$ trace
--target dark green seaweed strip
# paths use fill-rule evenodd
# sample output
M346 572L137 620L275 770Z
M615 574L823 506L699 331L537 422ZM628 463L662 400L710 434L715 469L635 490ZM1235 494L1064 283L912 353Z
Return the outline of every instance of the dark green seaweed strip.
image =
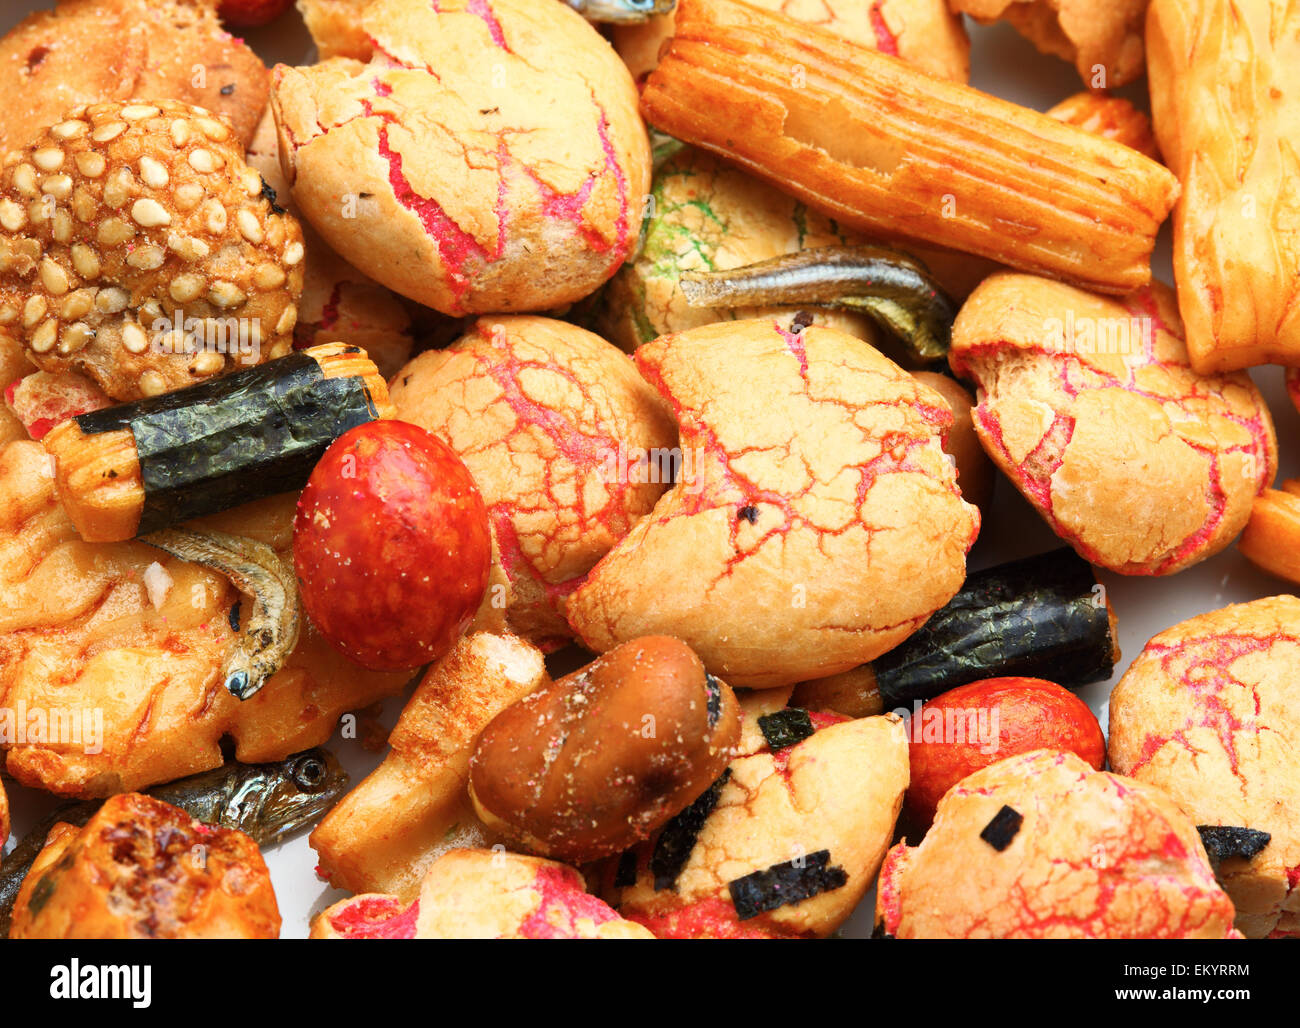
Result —
M1023 815L1008 805L1003 805L981 832L979 838L999 852L1004 851L1011 843L1019 832L1023 823Z
M678 876L687 861L704 824L715 808L731 772L729 767L712 785L691 804L667 823L657 839L650 861L650 869L654 877L654 887L657 892L674 887Z
M307 353L298 353L237 373L164 395L77 416L82 433L92 434L126 428L133 433L139 457L145 500L137 536L275 494L301 489L328 444L348 429L375 419L379 415L360 377L325 378L318 363Z
M1197 828L1212 866L1216 868L1225 859L1237 857L1249 860L1259 854L1272 841L1270 833L1243 827L1227 826L1207 826L1201 825Z
M765 870L757 871L727 883L738 920L744 921L779 907L796 903L847 884L848 876L842 867L830 866L830 850L821 850L804 857L774 865Z
M949 689L988 677L1021 676L1044 678L1070 688L1109 678L1114 668L1114 647L1106 605L1099 598L1093 567L1067 547L971 574L958 594L909 639L871 664L886 710L931 698Z
M761 715L758 719L758 725L770 749L774 752L795 745L814 734L815 730L808 711L800 708L788 707L769 714Z

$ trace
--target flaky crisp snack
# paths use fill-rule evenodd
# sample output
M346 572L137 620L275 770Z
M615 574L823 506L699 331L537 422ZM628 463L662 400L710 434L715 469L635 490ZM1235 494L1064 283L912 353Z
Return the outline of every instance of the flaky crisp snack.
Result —
M1161 160L1149 118L1129 101L1102 91L1082 91L1065 99L1048 110L1048 115L1108 139L1122 143L1155 160Z
M932 78L886 56L734 0L683 0L677 14L677 32L664 60L646 82L641 104L648 121L671 135L708 148L774 182L804 201L863 231L939 244L1106 292L1128 292L1147 283L1155 235L1178 195L1179 185L1167 169L1120 144L970 88Z
M1184 186L1175 214L1173 259L1180 306L1194 367L1201 371L1236 369L1263 363L1300 364L1300 164L1296 142L1300 135L1300 8L1280 0L1244 0L1230 5L1199 0L1155 0L1146 21L1153 120L1163 153Z
M0 96L4 96L5 116L0 122L0 155L24 145L75 105L140 97L182 100L229 118L241 143L249 143L268 100L270 73L247 44L225 32L217 16L217 0L61 0L54 9L34 12L0 40Z
M1135 80L1143 73L1143 20L1149 0L949 0L949 7L955 12L967 14L984 23L1005 19L1043 52L1073 63L1084 82L1095 88L1117 87Z

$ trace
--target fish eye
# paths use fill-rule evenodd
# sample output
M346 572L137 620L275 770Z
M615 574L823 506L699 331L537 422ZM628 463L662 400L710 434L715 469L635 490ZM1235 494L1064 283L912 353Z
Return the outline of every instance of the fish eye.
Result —
M296 763L292 771L292 776L296 785L305 792L317 792L324 788L327 775L326 765L319 759L312 757L302 759Z

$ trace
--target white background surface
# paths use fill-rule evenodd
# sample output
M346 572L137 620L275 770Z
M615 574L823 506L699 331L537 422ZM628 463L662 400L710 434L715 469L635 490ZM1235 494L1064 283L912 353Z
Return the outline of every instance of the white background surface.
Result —
M1228 604L1288 591L1286 583L1261 573L1231 548L1215 557L1168 579L1131 578L1105 573L1101 576L1117 615L1123 656L1114 679L1079 690L1106 727L1107 702L1113 684L1150 637L1181 620ZM972 85L1041 110L1083 88L1073 68L1065 63L1042 55L1007 26L972 26ZM992 504L968 563L973 570L1060 546L1059 540L1005 479L999 479ZM310 917L347 894L329 888L314 876L316 860L304 834L266 853L283 920L283 938L306 937ZM1300 467L1293 441L1300 437L1300 419L1285 393L1281 369L1270 367L1251 372L1269 402L1277 426L1281 456L1281 478L1300 476ZM307 61L313 44L293 9L274 25L246 35L267 63ZM53 801L45 794L9 785L15 838L52 807ZM337 737L328 744L357 781L376 765L380 757ZM841 933L847 936L870 935L874 892L868 896ZM29 11L49 5L4 0L0 15L0 31L7 31ZM1154 264L1157 277L1171 283L1167 225ZM1119 92L1145 108L1145 79ZM384 720L390 726L402 707L399 697L385 703Z

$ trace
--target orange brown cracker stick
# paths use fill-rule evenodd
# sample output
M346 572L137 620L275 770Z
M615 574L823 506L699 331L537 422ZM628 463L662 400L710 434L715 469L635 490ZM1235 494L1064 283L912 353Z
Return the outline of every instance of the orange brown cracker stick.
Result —
M1149 118L1128 100L1097 91L1083 91L1069 97L1049 109L1045 114L1095 134L1125 144L1155 161L1161 159Z
M1159 789L1112 774L1097 772L1075 754L1040 750L1003 760L960 781L941 800L935 822L918 847L899 842L886 857L878 885L876 915L879 931L892 938L1239 938L1232 925L1233 903L1217 884L1193 821Z
M0 849L2 849L8 838L10 827L9 809L6 792L2 781L0 781Z
M476 632L463 637L449 653L430 668L410 698L389 739L391 749L381 765L347 795L313 831L310 842L319 855L320 870L333 886L356 892L394 893L409 902L418 893L420 882L434 860L454 846L486 844L495 838L478 823L467 794L470 755L480 732L500 710L550 681L540 652L523 640L508 634Z
M0 596L0 708L102 710L101 747L56 740L21 740L5 750L7 771L22 783L67 796L90 798L169 781L223 764L222 739L234 739L237 759L247 762L274 761L324 742L336 730L340 716L400 691L410 675L371 673L340 659L336 651L308 625L282 668L259 693L242 704L225 690L218 671L237 631L231 624L246 622L250 608L221 573L179 560L141 543L89 544L81 540L57 500L49 457L38 443L18 441L0 452ZM193 522L190 527L249 537L272 547L283 560L291 549L295 496L285 494ZM144 577L154 563L167 572L172 585L149 596Z
M563 614L568 596L595 564L659 500L669 480L677 436L670 411L628 357L596 335L564 322L533 316L481 317L449 348L421 353L394 377L392 397L399 416L443 437L465 461L489 506L499 567L509 584L504 614L511 630L549 649L572 636Z
M1291 479L1282 483L1280 489L1266 489L1255 499L1249 520L1237 544L1241 553L1257 566L1266 571L1300 585L1300 480Z
M312 939L425 939L504 938L524 939L623 938L653 938L645 928L619 917L611 907L587 892L581 873L568 866L540 858L493 850L458 848L445 853L427 870L414 900L374 893L354 897L329 907L312 922Z
M953 419L949 404L859 339L816 325L794 334L776 322L758 319L708 325L646 343L635 354L640 370L672 405L679 422L682 450L693 462L647 516L610 550L568 600L567 618L586 645L600 652L643 634L674 634L693 648L711 672L737 687L773 687L844 671L874 658L904 640L957 591L965 575L965 555L979 529L978 509L962 500L940 438Z
M1144 72L1143 22L1149 0L948 0L951 9L985 23L1000 19L1009 22L1041 51L1074 63L1082 80L1092 88L1119 87L1135 80Z
M1300 7L1277 0L1242 0L1233 4L1203 0L1153 0L1146 22L1153 121L1162 152L1184 187L1174 218L1174 273L1193 366L1203 372L1236 369L1266 363L1300 365L1300 165L1294 145L1300 133Z
M782 13L797 21L830 31L853 43L904 59L929 75L966 83L969 76L969 40L959 15L950 11L944 0L748 0L755 6ZM614 44L638 82L654 69L674 30L675 15L671 13L650 18L644 24L615 26L612 33Z
M53 458L61 503L83 539L89 542L118 542L274 493L300 488L321 453L337 434L362 421L393 416L386 384L364 352L342 343L331 343L167 396L166 402L138 402L63 421L45 435L42 443ZM249 448L243 442L254 429L261 432L261 445Z
M56 825L26 876L15 903L10 939L136 939L151 938L278 939L281 921L268 870L255 842L241 831L204 825L179 808L144 795L129 793L111 797L81 830L67 824Z
M974 378L979 388L974 424L987 453L1055 530L1087 560L1122 574L1170 575L1224 549L1246 524L1254 497L1276 474L1277 442L1270 412L1247 374L1205 375L1191 368L1172 291L1160 283L1123 299L1101 298L1055 281L1007 272L991 276L968 298L954 325L950 363L957 374Z
M1178 183L1169 171L1125 146L969 88L931 78L900 61L853 45L808 26L792 32L791 21L732 0L682 0L674 42L642 93L642 110L656 128L714 151L785 188L794 195L859 230L943 245L1109 292L1127 292L1148 282L1155 236L1178 194Z
M1249 938L1300 934L1300 683L1294 670L1300 657L1300 597L1281 595L1230 606L1189 619L1152 638L1112 692L1109 709L1109 758L1113 768L1169 795L1196 825L1243 828L1269 834L1268 844L1250 858L1232 857L1218 864L1217 875L1236 906L1236 927Z

